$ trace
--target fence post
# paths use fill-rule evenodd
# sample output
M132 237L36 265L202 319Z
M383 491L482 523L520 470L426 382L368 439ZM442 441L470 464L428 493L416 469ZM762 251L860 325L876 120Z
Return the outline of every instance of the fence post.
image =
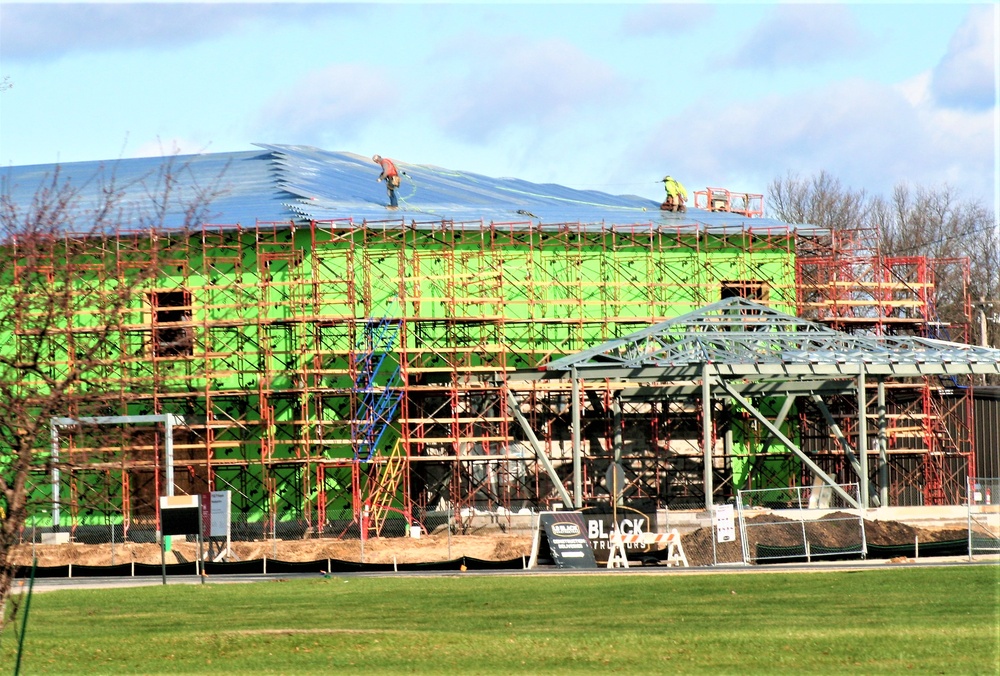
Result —
M718 537L718 526L715 506L710 514L711 522L711 537L712 543L713 567L718 566L717 557L717 548L716 544Z
M972 511L974 485L975 479L972 477L967 477L966 485L967 493L967 532L968 554L968 558L970 562L973 560Z

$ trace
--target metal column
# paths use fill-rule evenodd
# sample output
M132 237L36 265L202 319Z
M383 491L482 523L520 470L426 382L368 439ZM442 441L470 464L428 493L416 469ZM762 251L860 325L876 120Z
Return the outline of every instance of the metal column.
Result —
M869 490L868 439L868 435L866 409L867 405L865 385L866 380L863 369L857 376L858 429L858 451L860 458L860 499L863 509L868 509L870 505Z
M50 426L51 456L51 467L52 513L53 530L58 533L60 524L60 471L59 466L60 442L58 428L56 423L51 421Z
M623 448L622 408L621 393L616 391L612 397L613 429L613 464L615 468L613 476L615 477L614 486L608 486L609 490L612 494L613 504L618 505L623 504L624 492L624 482L618 482L619 476L624 477L624 473L621 469L621 460Z
M165 470L166 496L174 496L174 471L173 432L174 416L171 414L165 414L164 418L165 432Z
M702 393L703 441L705 509L711 511L713 507L714 485L712 459L712 440L711 409L712 405L711 394L711 377L708 364L702 364Z
M572 385L572 400L571 404L572 418L572 451L573 473L573 506L577 509L582 508L582 469L581 446L581 426L580 421L581 417L580 404L580 382L577 375L577 370L575 366L571 369Z
M879 377L877 388L878 437L879 456L878 478L880 505L884 507L889 505L889 483L887 453L887 428L885 386L884 378Z

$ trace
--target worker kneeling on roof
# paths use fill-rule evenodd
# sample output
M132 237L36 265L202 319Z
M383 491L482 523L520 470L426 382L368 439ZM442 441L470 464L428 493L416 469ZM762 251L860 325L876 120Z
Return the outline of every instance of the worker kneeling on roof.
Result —
M687 199L687 192L683 185L678 181L667 174L662 180L666 193L666 199L661 205L661 210L680 212L685 212L686 208L685 203Z

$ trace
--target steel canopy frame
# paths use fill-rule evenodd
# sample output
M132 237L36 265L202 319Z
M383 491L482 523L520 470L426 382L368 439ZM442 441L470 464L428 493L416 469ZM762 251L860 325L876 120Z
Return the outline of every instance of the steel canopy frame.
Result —
M912 336L866 336L842 333L817 323L795 317L743 298L733 297L716 302L692 312L552 362L539 368L549 371L568 371L575 366L592 377L612 377L601 374L612 373L619 377L627 370L629 379L670 379L699 378L702 363L710 363L719 377L814 376L844 377L861 374L904 377L998 373L1000 369L1000 350Z
M777 439L805 462L819 479L837 490L837 484L742 395L760 393L793 397L806 394L824 410L823 392L858 390L859 441L868 445L863 390L867 375L877 378L880 403L883 397L885 378L1000 373L1000 350L918 337L853 335L834 330L824 325L795 317L741 297L732 297L544 365L545 377L572 378L576 381L609 380L622 384L620 396L660 394L700 398L702 403L706 509L712 508L711 441L711 403L714 398L732 398L767 428L771 438ZM886 474L885 406L878 408L879 489L877 503L884 506L887 497ZM837 438L860 477L863 507L870 505L866 448L858 448L860 462L842 434ZM573 427L574 454L579 447L580 429L575 419ZM851 496L842 495L849 503L856 504Z

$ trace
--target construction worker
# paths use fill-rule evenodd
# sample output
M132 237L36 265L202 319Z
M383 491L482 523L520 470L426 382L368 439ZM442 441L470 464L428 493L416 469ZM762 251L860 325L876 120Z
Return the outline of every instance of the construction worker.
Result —
M680 212L685 212L686 208L685 203L687 199L687 192L683 185L678 181L667 175L662 179L666 193L666 199L661 205L661 210Z
M380 165L382 171L378 178L378 182L385 180L390 203L389 208L394 209L398 207L396 191L400 185L400 177L396 167L390 159L382 157L376 154L372 158L375 163Z

